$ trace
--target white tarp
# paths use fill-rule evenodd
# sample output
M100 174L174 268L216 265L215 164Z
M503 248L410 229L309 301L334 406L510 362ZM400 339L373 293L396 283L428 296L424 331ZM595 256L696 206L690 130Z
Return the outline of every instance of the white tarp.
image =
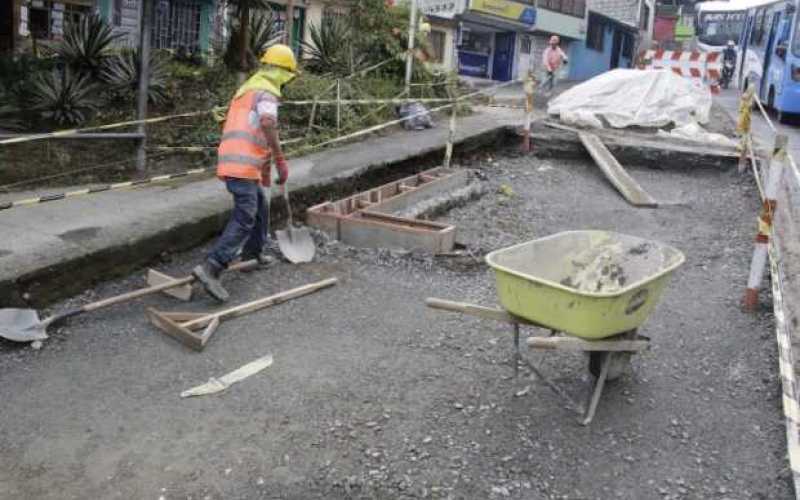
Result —
M603 127L602 118L614 129L634 126L658 128L672 124L678 127L692 123L708 123L712 99L709 88L695 86L688 80L668 70L650 70L618 69L601 74L566 91L549 102L548 114L557 115L564 123L597 128Z

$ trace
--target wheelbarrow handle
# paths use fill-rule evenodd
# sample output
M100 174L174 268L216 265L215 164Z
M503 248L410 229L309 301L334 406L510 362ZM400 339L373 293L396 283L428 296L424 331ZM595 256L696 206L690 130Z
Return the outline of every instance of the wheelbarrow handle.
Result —
M468 303L458 302L436 298L427 298L425 302L428 307L435 309L461 313L481 318L488 319L514 324L525 323L511 315L503 309L491 308L481 306Z

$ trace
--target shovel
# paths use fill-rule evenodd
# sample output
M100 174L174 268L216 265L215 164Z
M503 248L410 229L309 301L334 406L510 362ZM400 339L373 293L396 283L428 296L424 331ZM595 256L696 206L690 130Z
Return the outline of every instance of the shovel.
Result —
M52 316L41 320L36 310L30 309L18 309L12 308L0 309L0 337L17 342L31 342L48 338L46 330L51 325L81 314L94 311L141 297L158 293L165 290L191 283L195 280L194 275L172 280L84 305ZM228 270L241 270L259 265L257 260L250 260L231 265Z
M316 247L307 227L294 228L292 214L287 190L285 184L280 187L281 189L287 209L288 220L286 229L275 232L279 247L285 258L292 263L304 263L311 262L315 254Z

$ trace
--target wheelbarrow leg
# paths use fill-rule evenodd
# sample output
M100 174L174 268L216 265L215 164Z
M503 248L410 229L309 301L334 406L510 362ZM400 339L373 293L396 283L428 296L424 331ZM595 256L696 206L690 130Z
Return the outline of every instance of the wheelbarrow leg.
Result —
M612 357L615 353L605 352L600 373L596 380L594 388L587 411L584 417L580 422L581 425L585 426L589 424L593 419L607 378Z

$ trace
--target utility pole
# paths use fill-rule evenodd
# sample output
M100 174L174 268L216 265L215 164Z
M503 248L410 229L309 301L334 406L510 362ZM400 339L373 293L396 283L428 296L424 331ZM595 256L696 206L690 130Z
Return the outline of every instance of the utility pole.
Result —
M286 44L294 50L294 48L292 44L294 8L294 0L287 0L286 7L286 20L284 26L285 32L285 36Z
M412 75L413 63L413 53L416 30L417 14L417 0L410 0L411 5L408 38L408 48L406 58L405 90L406 97L410 97L410 87Z
M139 80L137 111L137 120L142 120L146 119L147 113L149 78L149 74L151 29L153 17L153 4L155 0L143 0L140 4L140 30L139 51L140 57ZM144 123L138 124L138 132L142 134L137 153L137 174L144 175L147 171L146 146L146 128Z

